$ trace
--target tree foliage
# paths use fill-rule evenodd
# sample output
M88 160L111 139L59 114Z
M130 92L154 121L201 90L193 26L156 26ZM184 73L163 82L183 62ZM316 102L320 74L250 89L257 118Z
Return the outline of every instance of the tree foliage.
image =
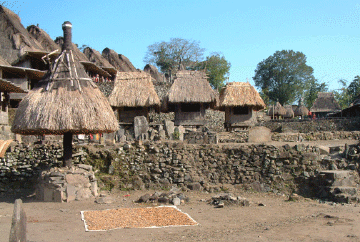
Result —
M342 109L349 107L349 106L355 99L360 93L360 76L355 76L354 80L348 85L347 86L347 81L343 79L339 80L339 84L341 85L341 88L337 90L333 91L336 99L338 100L338 102Z
M314 79L313 72L313 68L306 64L306 56L301 52L296 52L292 50L283 50L281 51L277 51L271 56L259 63L255 71L255 75L253 78L256 86L267 92L262 91L263 95L267 95L270 101L278 101L282 104L289 104L300 98L308 82Z
M203 54L206 49L200 48L198 41L189 40L178 38L171 38L169 42L164 41L155 43L149 46L144 58L144 62L155 65L159 68L161 72L166 73L170 73L176 71L181 63L186 69L192 67L197 63L203 60Z
M211 55L206 57L206 60L201 62L196 65L194 69L199 70L205 70L208 77L208 80L212 88L219 90L220 88L224 86L224 84L228 77L231 66L230 62L227 61L224 56L219 53L212 53Z
M310 109L312 106L317 97L319 92L326 92L327 90L327 84L323 82L324 83L318 83L320 82L316 79L310 79L306 84L305 90L304 93L304 105Z

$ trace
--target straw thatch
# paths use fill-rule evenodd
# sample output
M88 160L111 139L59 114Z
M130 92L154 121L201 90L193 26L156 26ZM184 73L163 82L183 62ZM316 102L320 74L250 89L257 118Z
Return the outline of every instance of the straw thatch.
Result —
M128 58L123 55L119 54L118 55L115 51L108 48L105 48L102 52L102 56L113 66L119 71L122 72L134 72L138 70L133 66L133 65Z
M176 73L173 85L171 87L168 92L168 94L164 97L163 106L164 111L172 111L171 104L182 103L208 103L211 107L215 107L215 106L218 101L218 96L216 92L212 89L208 81L205 73L201 71L197 71L181 70Z
M73 134L82 134L112 132L118 129L118 124L114 113L105 97L93 82L87 75L84 68L76 57L71 49L71 31L70 33L70 40L65 43L61 54L52 65L51 69L37 85L28 94L20 103L16 113L12 128L12 132L26 135L43 134L50 134L59 135L72 133ZM71 26L70 22L65 22L63 28Z
M295 109L294 114L296 116L307 116L309 112L309 111L304 105L300 105L302 106L299 106Z
M286 111L286 113L282 116L285 118L290 118L288 119L293 118L294 118L294 112L292 106L293 105L285 105L284 107Z
M61 46L57 45L51 37L43 30L37 26L33 25L31 25L27 27L27 29L28 33L38 41L41 45L45 51L50 52L54 51L58 49L61 50Z
M267 115L270 116L281 117L279 116L283 117L285 114L286 116L286 109L278 102L276 102L275 106L273 106L271 105L268 111Z
M342 110L339 104L334 97L333 93L329 92L319 92L318 95L317 99L314 101L313 105L310 110L312 112L334 112Z
M19 56L23 55L27 51L45 51L37 40L30 35L21 23L20 18L13 12L2 5L0 5L0 54L7 62L11 64L17 60Z
M116 78L114 88L112 92L108 98L111 106L116 107L160 107L160 100L156 92L152 82L151 77L148 73L142 72L118 72Z
M232 83L227 83L225 87L223 87L220 93L219 109L223 111L225 110L225 107L247 106L257 111L265 108L266 106L263 100L259 94L256 90L250 83L246 82L247 83L241 82L230 82Z

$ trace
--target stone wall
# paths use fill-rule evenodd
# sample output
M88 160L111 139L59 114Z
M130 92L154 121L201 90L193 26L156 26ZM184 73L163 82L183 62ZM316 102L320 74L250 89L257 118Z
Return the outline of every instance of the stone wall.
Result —
M303 187L307 180L316 175L320 170L333 169L344 169L359 170L358 156L360 147L352 147L347 153L351 159L346 159L340 155L335 160L331 158L328 151L315 147L298 144L292 147L288 145L277 147L270 145L245 145L241 144L203 145L193 145L180 142L144 143L138 141L131 144L127 143L121 146L104 146L98 145L80 146L76 148L74 156L75 163L83 163L92 165L101 187L108 189L117 189L166 188L175 185L182 187L193 187L197 183L200 188L211 192L222 189L226 189L226 185L233 185L247 189L262 191L282 192L294 189L307 191L309 189ZM61 164L62 152L59 146L38 146L32 147L14 147L12 152L8 152L5 158L1 160L0 168L1 174L0 186L1 192L6 192L10 189L16 189L15 184L20 188L26 185L30 186L31 182L35 182L41 171ZM340 149L340 154L344 152Z

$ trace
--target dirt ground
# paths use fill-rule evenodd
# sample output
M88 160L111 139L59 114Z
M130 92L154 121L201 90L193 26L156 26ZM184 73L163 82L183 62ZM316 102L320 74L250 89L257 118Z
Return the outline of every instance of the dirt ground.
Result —
M288 197L267 193L252 193L241 191L233 191L234 195L247 198L250 202L250 207L228 206L217 208L205 202L217 193L212 194L201 192L190 191L183 193L191 200L185 204L177 207L189 215L200 224L196 226L157 228L135 228L119 229L102 232L86 232L81 216L80 211L87 210L99 210L123 207L143 207L152 205L134 203L140 196L154 191L131 191L129 192L117 192L110 195L115 201L110 204L98 204L92 199L67 203L52 203L38 202L32 197L23 198L23 206L27 215L27 239L32 242L57 241L162 241L292 241L360 241L360 205L354 204L345 204L325 203L301 197L295 201L287 201ZM8 241L14 204L14 197L0 198L0 242ZM327 143L330 146L339 145L340 141Z
M132 202L147 191L135 191L131 192L120 192L116 194L111 194L115 201L111 204L96 204L92 198L86 201L77 201L69 203L48 203L40 202L30 199L24 199L24 208L27 215L27 240L32 241L123 241L360 241L360 206L324 203L306 198L301 198L297 201L288 202L285 196L261 193L234 193L250 200L250 207L228 206L221 208L216 208L204 201L211 198L212 194L208 194L200 192L185 192L191 200L178 208L189 215L200 224L196 226L157 228L117 229L104 232L85 232L84 224L81 219L80 210L99 210L123 207L135 207L150 206ZM0 241L8 241L14 203L0 202ZM260 203L266 206L259 206Z

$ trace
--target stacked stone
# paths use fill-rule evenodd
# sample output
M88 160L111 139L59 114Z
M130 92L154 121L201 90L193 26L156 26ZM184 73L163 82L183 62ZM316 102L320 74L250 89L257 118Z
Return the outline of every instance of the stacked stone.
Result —
M46 202L70 202L76 200L78 201L87 199L91 197L98 197L98 191L97 180L92 170L92 166L82 164L69 168L51 168L50 170L42 172L36 188L36 195L37 199Z
M110 95L114 87L114 82L100 82L96 83L98 86L100 91L104 93L103 94L107 97Z
M21 188L32 188L32 187L41 171L53 167L58 167L62 165L63 150L61 145L57 144L35 145L31 146L31 145L20 144L9 148L12 152L6 152L4 158L0 158L0 192L7 192ZM73 154L75 164L77 164L85 159L85 153L78 153Z
M287 142L298 142L307 141L328 140L344 140L348 139L355 140L359 140L360 138L360 131L333 131L329 132L321 132L299 133L272 133L272 140L274 141Z

